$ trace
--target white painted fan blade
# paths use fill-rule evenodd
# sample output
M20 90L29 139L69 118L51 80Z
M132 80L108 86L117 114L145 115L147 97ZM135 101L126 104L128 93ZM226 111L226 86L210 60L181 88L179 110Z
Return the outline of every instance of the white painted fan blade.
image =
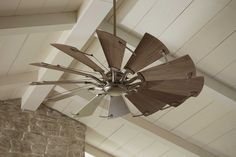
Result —
M103 93L102 95L98 95L91 100L85 107L81 109L77 115L80 117L83 117L92 115L98 106L105 96Z
M108 114L110 118L115 118L123 116L129 113L130 113L130 112L122 96L113 96L115 97L111 97L109 110L109 114Z

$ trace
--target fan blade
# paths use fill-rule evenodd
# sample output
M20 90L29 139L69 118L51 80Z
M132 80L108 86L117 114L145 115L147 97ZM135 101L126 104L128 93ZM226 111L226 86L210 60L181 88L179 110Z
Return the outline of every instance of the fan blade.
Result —
M162 52L166 53L165 54L169 53L169 51L163 43L159 40L153 36L147 33L145 33L145 34L138 45L131 57L128 61L124 68L131 71L135 73L159 59L164 56L163 55Z
M86 65L93 69L94 71L102 73L105 71L95 63L82 52L80 51L76 48L68 45L60 44L52 43L54 44L50 44L53 46L70 56Z
M185 101L188 97L189 96L185 96L173 94L159 91L152 90L146 89L142 89L142 90L138 92L139 94L139 92L145 94L143 95L147 95L153 98L162 102L171 106L175 106L175 107L179 105Z
M111 97L109 110L109 114L108 112L109 117L114 118L120 117L125 115L129 113L130 113L130 112L122 96L113 96L115 97Z
M144 88L146 88L152 90L164 92L178 95L187 96L195 96L195 97L199 94L203 87L204 83L204 77L194 77L196 78L186 79L180 79L166 80L152 81L144 82Z
M96 32L98 36L100 42L106 58L108 63L109 67L112 68L120 69L121 67L122 62L126 45L126 42L118 37L114 36L114 35L104 31L97 30Z
M150 96L145 94L141 92L131 92L130 94L129 92L127 96L126 94L126 98L128 98L139 111L145 116L147 116L152 114L163 108L166 104L162 102L155 98L151 97Z
M194 64L191 58L187 55L184 56L174 60L167 63L162 64L148 69L140 72L139 75L143 76L146 81L166 80L175 79L179 79L188 78L194 76L196 76L196 69Z
M74 89L76 90L67 91L69 92L64 94L60 94L47 98L46 101L49 102L54 102L59 101L63 99L69 98L76 95L80 92L88 92L88 89L85 89L81 87L82 88Z
M89 103L76 114L77 115L80 117L83 117L92 115L105 96L106 95L98 95L92 99Z
M61 81L45 81L33 82L29 85L51 85L66 84L91 84L96 86L100 86L99 85L93 82L84 81L80 81L68 80L65 80Z
M40 63L31 63L30 65L41 67L55 70L66 72L75 74L83 76L92 78L93 79L99 83L103 83L104 82L100 80L96 77L92 75L78 71L68 68L63 67L59 65L53 65L42 62Z

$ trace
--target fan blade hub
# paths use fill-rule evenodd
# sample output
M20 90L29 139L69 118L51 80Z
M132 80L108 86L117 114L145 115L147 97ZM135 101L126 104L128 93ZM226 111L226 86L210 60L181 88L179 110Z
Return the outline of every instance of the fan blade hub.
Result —
M123 85L119 84L110 84L104 87L104 91L107 92L108 95L113 96L120 96L125 93L127 92L127 88Z

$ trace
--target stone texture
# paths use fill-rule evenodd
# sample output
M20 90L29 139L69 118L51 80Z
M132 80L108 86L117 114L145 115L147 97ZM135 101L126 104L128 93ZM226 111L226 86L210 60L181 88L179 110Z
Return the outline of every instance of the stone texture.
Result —
M24 153L31 153L31 144L29 142L20 140L13 140L15 139L11 140L11 152Z
M62 156L66 156L67 152L66 150L68 150L68 146L56 145L48 145L47 148L46 154L51 155Z
M46 149L46 145L40 144L33 144L31 147L33 153L38 154L45 154Z
M33 144L46 144L47 142L47 137L46 137L39 133L25 133L24 136L23 140L27 141Z
M42 104L37 111L33 112L28 111L24 112L21 111L19 103L14 104L0 104L0 157L84 157L85 137L86 126L79 122L71 119L62 114L43 105Z

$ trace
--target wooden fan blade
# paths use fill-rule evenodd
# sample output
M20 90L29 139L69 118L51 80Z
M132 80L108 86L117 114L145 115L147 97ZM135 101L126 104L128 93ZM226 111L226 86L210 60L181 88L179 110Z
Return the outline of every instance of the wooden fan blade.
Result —
M100 42L106 58L108 63L109 67L112 68L120 69L121 67L122 62L124 54L126 42L122 39L107 32L99 30L96 31L96 32L98 36Z
M186 96L190 97L191 96L195 96L195 97L199 94L203 87L204 83L204 77L194 77L196 78L186 79L180 79L166 80L152 81L144 82L144 88L146 88L152 90L164 92L173 94L178 95Z
M153 36L147 33L145 33L145 34L138 45L134 52L134 53L128 61L124 68L131 71L135 73L154 62L162 57L163 57L163 55L162 53L168 54L169 52L169 51L163 43L159 40Z
M70 56L86 65L93 69L94 71L102 73L105 71L95 63L82 52L80 51L76 48L68 45L60 44L52 43L54 44L50 44L53 46Z
M139 75L141 74L147 82L148 81L163 80L178 79L182 79L196 76L196 69L194 64L192 60L189 55L186 55L184 56L174 60L167 63L162 64L148 69L140 72Z
M125 115L129 113L130 113L130 112L122 96L113 96L115 97L111 97L109 110L109 114L108 112L109 117L114 118L120 117Z
M188 97L189 96L185 96L173 94L159 91L151 90L147 89L143 89L137 92L139 93L143 93L141 94L148 95L150 97L160 101L161 102L162 102L171 106L175 106L175 107L183 103Z
M148 95L141 92L131 92L130 94L129 92L127 96L126 94L126 98L128 98L139 111L145 116L151 115L152 114L163 108L166 104L162 102L155 98L151 97Z
M51 85L66 84L91 84L96 86L100 86L99 85L93 82L83 81L68 80L64 80L62 81L45 81L33 82L29 85Z
M76 114L77 115L80 117L83 117L92 115L105 96L106 95L98 95L92 99L89 103Z
M103 83L104 82L100 80L96 77L92 75L78 71L68 68L58 65L53 65L42 62L40 63L31 63L30 65L41 67L55 70L66 72L79 75L92 78L93 79L99 83Z

